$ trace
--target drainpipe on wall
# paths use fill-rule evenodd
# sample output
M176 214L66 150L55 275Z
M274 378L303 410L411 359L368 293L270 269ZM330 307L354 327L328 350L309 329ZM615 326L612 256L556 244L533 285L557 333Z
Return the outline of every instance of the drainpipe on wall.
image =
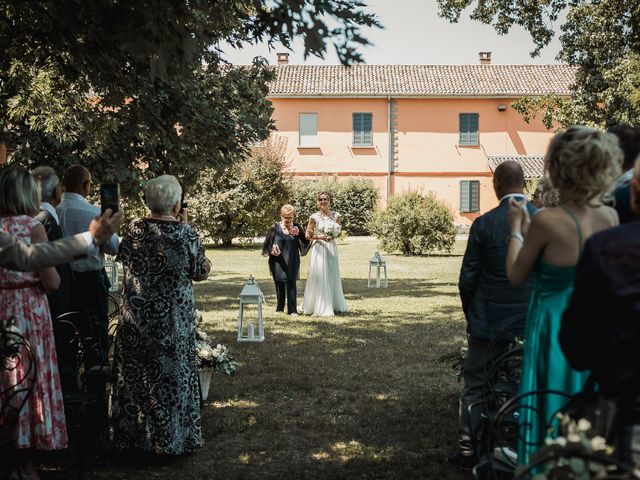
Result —
M393 131L392 116L391 97L392 96L388 95L388 137L388 162L387 189L387 202L391 195L392 183L391 185L394 165L394 161L393 154L394 156L393 139Z

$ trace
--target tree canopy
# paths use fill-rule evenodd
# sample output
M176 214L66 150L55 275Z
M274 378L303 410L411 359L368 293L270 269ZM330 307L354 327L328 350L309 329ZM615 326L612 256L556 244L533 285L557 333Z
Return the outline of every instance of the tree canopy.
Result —
M268 84L273 75L262 58L245 67L231 67L223 61L219 45L224 41L236 48L261 41L273 44L276 40L288 46L294 37L302 37L306 55L323 56L332 45L344 64L362 61L358 46L369 43L360 35L360 26L380 26L375 16L363 10L364 4L357 0L197 0L168 2L164 0L67 0L45 1L6 0L0 3L0 44L4 49L0 61L0 140L15 148L14 160L27 165L47 164L60 168L77 162L86 165L98 179L121 182L127 190L136 187L141 179L161 173L175 174L187 184L192 184L203 167L222 167L244 155L250 145L267 137L271 129L271 105L266 99Z
M640 125L640 3L636 0L539 0L527 2L517 2L513 0L438 0L441 15L453 22L457 22L464 9L472 8L471 18L493 26L498 33L505 34L515 25L522 26L531 34L535 47L532 55L537 55L542 47L549 44L554 34L554 23L562 20L560 40L562 47L558 58L576 67L576 79L571 98L567 100L553 96L537 99L525 99L515 105L526 116L542 111L545 122L550 127L554 120L563 125L582 123L603 126L621 124Z

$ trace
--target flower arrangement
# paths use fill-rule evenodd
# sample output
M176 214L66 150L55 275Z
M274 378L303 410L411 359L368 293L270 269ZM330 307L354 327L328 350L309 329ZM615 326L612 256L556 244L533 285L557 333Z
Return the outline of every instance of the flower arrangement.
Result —
M522 465L517 468L516 475L531 472L533 465L537 466L537 473L533 476L534 480L565 478L587 479L602 478L615 478L610 475L612 465L606 461L614 451L612 447L608 445L603 437L590 435L591 425L589 421L585 419L574 420L567 414L557 413L559 431L564 433L554 438L545 438L545 445L531 456L529 465Z
M224 345L218 343L214 349L211 343L213 339L209 337L207 333L202 328L204 323L201 311L196 311L196 355L198 368L211 368L228 375L234 374L237 369L237 364L229 349Z
M334 239L340 236L341 232L341 226L334 221L330 219L326 221L322 230L325 235L331 239Z

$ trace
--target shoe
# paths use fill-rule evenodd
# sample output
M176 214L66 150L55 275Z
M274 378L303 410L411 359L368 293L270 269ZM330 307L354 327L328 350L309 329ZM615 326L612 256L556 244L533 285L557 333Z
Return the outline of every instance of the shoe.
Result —
M288 314L291 316L298 316L298 313L297 312L293 312Z
M479 463L478 457L474 454L465 455L459 452L455 452L447 455L446 461L448 464L456 466L463 469L470 470L477 464Z

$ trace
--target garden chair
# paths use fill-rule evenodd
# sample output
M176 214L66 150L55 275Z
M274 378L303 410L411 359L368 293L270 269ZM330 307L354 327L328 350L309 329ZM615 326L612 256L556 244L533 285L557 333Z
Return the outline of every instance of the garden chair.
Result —
M15 461L16 456L13 447L14 436L13 431L19 417L20 413L27 403L32 393L36 377L36 367L34 353L29 343L24 337L14 326L14 319L10 318L4 322L0 321L0 375L2 379L0 386L0 458L4 459L0 465L0 479L8 479L16 466Z
M482 440L484 454L482 455L480 463L473 469L474 479L510 479L514 477L518 465L517 460L517 446L519 441L526 441L527 430L534 427L520 422L520 416L525 409L531 411L537 418L538 422L550 432L557 431L556 411L547 418L543 412L529 406L526 401L532 397L542 397L559 399L564 404L568 403L572 397L564 392L553 390L539 390L514 396L505 402L491 418ZM542 446L544 439L540 439L540 443L534 446Z
M77 475L79 479L84 478L84 462L88 451L89 439L93 438L102 455L104 450L103 445L103 437L106 430L106 415L105 398L99 398L99 393L89 390L91 378L90 369L85 368L84 358L86 345L95 346L90 336L81 337L78 325L86 325L87 320L83 312L74 311L65 313L57 317L54 327L66 420L70 446L74 446L77 454Z
M576 450L575 446L570 445L564 446L555 445L544 449L536 456L536 460L523 467L519 468L515 473L514 480L530 479L535 471L542 475L549 480L577 479L582 478L606 480L640 479L640 471L631 465L626 464L611 456L603 454Z

